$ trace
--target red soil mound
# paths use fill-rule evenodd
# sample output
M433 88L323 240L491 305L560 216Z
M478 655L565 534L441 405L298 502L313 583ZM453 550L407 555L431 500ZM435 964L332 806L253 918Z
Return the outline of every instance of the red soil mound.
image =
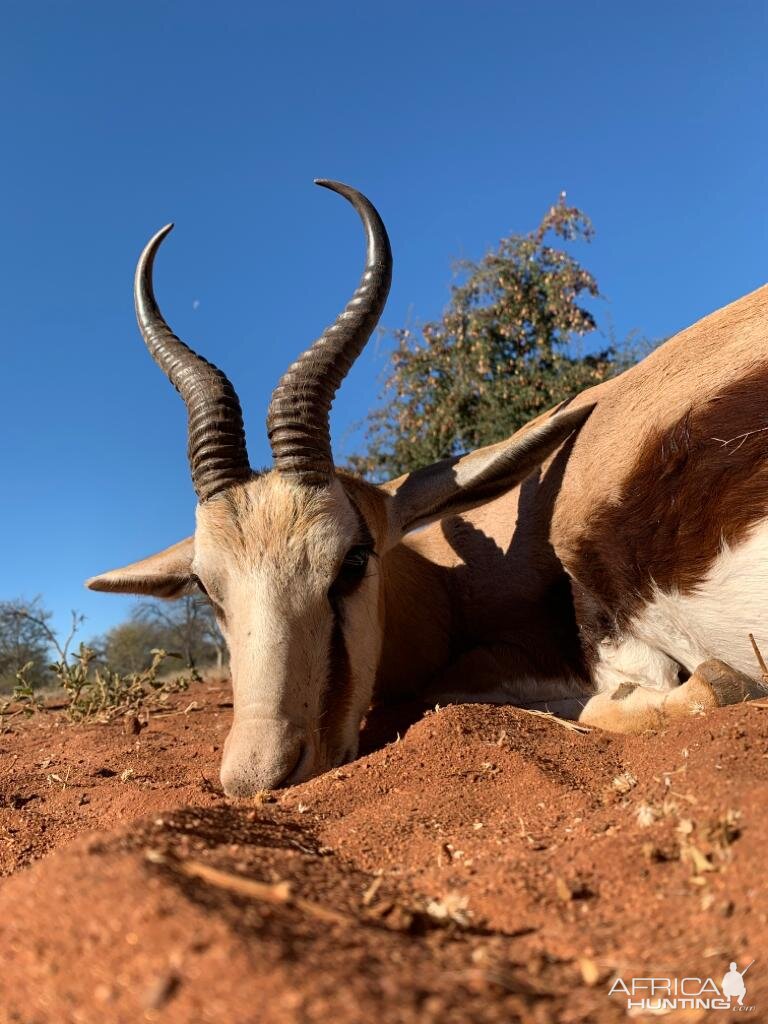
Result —
M411 707L374 719L363 734L369 754L351 765L261 802L228 800L217 790L218 759L230 717L224 688L204 684L136 738L118 724L71 727L57 711L37 715L0 737L0 869L7 876L0 885L0 1020L36 1024L156 1021L183 1022L407 1022L624 1021L627 999L607 994L615 977L712 976L719 984L730 961L757 961L746 977L752 1020L768 1019L768 884L762 856L768 842L768 709L755 704L720 710L641 738L585 734L513 709L464 706L429 713L405 731ZM694 1007L672 1014L672 1020L723 1020L723 1012ZM193 697L199 708L182 713Z

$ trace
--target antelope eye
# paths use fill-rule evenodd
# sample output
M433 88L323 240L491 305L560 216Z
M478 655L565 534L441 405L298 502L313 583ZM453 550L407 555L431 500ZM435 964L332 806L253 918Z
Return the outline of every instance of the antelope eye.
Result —
M347 553L343 561L337 576L331 588L331 593L343 595L350 592L360 580L364 578L372 552L369 546L358 545L351 548Z
M369 548L361 545L351 548L345 557L342 567L342 571L353 573L362 573L366 569L371 552Z

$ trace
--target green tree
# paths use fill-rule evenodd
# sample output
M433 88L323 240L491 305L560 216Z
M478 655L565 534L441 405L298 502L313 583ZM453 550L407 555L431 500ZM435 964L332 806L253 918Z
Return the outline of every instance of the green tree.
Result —
M610 344L597 354L580 354L578 342L596 327L594 316L580 301L599 296L597 281L572 254L555 244L590 240L594 231L586 214L566 203L564 192L534 232L503 238L496 249L478 261L459 262L460 280L452 289L450 302L442 317L413 331L405 327L394 331L395 345L383 395L384 405L369 416L366 453L351 460L353 468L377 479L392 477L437 460L503 439L545 409L623 370L632 360L630 353Z
M51 634L48 624L52 614L42 606L40 597L31 601L20 599L0 601L0 690L12 690L16 683L16 673L31 662L31 667L26 674L26 678L34 686L43 685L48 679L47 667L50 660Z
M187 666L192 668L214 663L221 667L224 655L224 642L217 625L214 613L209 601L203 595L188 595L174 601L152 600L140 602L133 613L132 622L153 631L158 641L156 645L168 651L180 654Z
M97 663L123 675L143 672L152 664L154 651L160 649L180 656L187 667L222 666L226 652L223 638L218 628L211 605L203 595L188 595L174 601L156 600L142 600L134 608L129 619L113 627L102 636L91 640L89 645L96 653Z
M123 675L142 672L152 664L154 650L163 648L163 634L154 624L142 622L132 619L112 627L99 641L90 644L97 652L99 661L108 666L111 670Z

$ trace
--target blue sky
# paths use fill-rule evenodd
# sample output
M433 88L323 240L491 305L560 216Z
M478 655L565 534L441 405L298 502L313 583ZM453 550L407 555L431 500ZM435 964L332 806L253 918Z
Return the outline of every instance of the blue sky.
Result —
M356 217L340 198L311 186L314 176L339 177L366 191L390 227L396 274L384 325L437 316L447 301L452 257L479 257L506 232L532 228L561 189L593 218L598 237L583 255L606 297L596 313L622 336L635 327L651 338L668 335L768 280L766 193L768 162L768 5L764 2L474 2L261 4L240 2L7 2L0 9L0 113L4 143L0 174L0 427L3 491L0 501L0 597L42 594L61 624L72 607L86 614L85 636L101 631L127 615L131 600L85 592L83 578L150 553L192 532L194 499L185 461L185 417L182 404L144 350L134 323L131 289L135 259L150 234L171 219L178 225L158 258L156 281L160 303L177 333L227 371L242 396L253 464L269 461L263 420L271 390L285 366L333 319L356 284L364 251ZM338 449L354 449L354 426L375 401L387 351L372 343L341 391L332 417Z

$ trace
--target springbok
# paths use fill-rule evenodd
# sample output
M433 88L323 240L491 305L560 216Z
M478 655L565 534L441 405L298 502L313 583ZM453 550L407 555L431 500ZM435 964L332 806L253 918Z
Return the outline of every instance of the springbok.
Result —
M155 256L171 225L154 235L139 259L135 282L136 315L146 346L187 404L189 460L198 500L195 535L158 554L87 581L92 589L173 598L200 588L212 602L231 654L235 717L224 748L221 776L226 793L240 795L301 781L356 757L360 723L371 702L406 696L505 703L548 710L608 729L637 732L667 719L761 694L748 633L768 641L761 622L768 598L768 419L764 411L768 386L768 286L677 335L632 369L539 417L508 440L376 486L333 467L328 415L336 391L378 322L389 290L392 260L385 227L370 201L346 184L318 181L348 199L363 220L368 257L359 288L334 324L287 370L273 393L266 420L274 467L260 474L250 469L239 400L228 378L174 336L157 307L151 278Z

